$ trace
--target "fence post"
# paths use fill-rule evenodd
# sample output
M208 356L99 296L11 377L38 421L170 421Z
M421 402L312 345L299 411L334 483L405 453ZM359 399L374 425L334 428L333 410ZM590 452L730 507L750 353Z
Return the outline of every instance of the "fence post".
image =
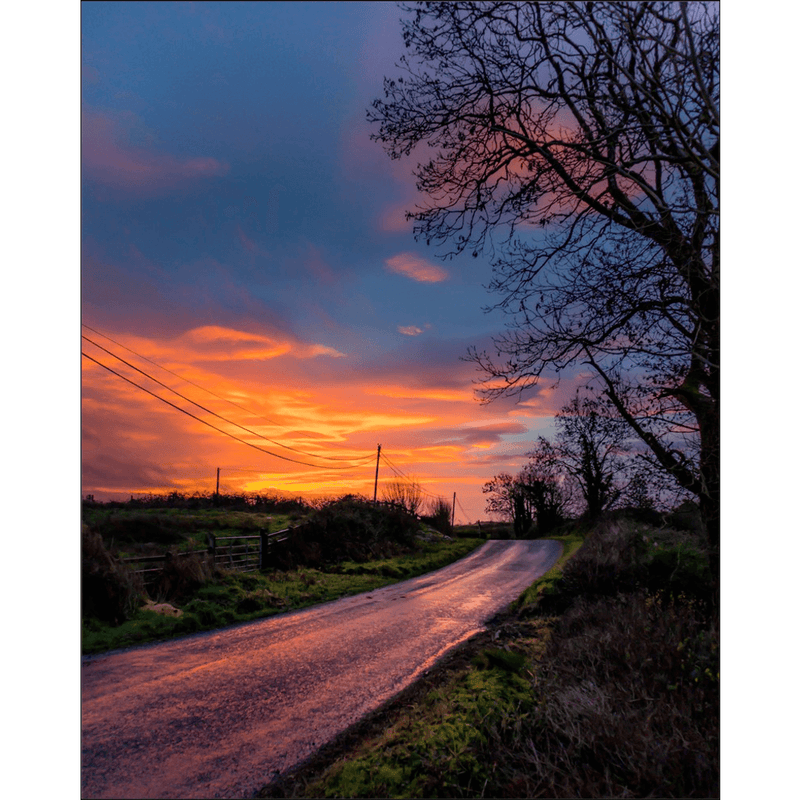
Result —
M216 561L216 538L214 534L207 532L208 551L212 558L212 566Z
M259 568L262 572L266 568L268 559L268 552L269 542L268 533L263 530L259 531L260 537L259 562Z

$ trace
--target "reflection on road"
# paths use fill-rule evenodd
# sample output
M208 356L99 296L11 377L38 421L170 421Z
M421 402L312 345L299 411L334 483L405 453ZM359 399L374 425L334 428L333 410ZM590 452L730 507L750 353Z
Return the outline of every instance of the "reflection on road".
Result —
M358 596L232 628L132 650L85 658L82 669L82 797L244 797L312 754L319 747L411 683L449 649L478 632L488 618L508 604L558 559L562 546L546 541L490 541L470 556L434 573Z

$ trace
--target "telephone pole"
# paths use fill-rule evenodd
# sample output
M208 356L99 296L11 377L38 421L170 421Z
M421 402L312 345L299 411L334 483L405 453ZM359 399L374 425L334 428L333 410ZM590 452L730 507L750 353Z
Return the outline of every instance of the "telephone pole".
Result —
M220 469L218 466L216 469L216 489L215 493L218 497L219 493L219 487Z
M378 473L380 458L381 448L381 444L377 444L377 456L375 476L373 503L377 501L377 491L378 477Z
M453 496L453 500L451 516L451 529L454 525L455 508L456 502L456 492L454 492Z

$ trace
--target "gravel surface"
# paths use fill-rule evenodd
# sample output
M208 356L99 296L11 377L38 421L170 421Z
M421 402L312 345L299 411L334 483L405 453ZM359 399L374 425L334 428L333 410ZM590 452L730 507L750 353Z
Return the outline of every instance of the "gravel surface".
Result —
M543 541L491 541L467 557L439 571L375 591L240 626L125 651L85 657L82 664L82 798L247 798L277 775L292 768L358 720L409 685L448 650L483 629L483 624L553 565L561 553L560 543Z

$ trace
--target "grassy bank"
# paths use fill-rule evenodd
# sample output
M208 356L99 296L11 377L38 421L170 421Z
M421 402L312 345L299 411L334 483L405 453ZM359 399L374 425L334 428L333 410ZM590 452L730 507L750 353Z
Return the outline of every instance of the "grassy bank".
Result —
M590 534L582 548L579 532L561 537L565 547L561 562L526 591L509 612L495 619L489 631L471 640L433 674L329 747L301 770L261 790L262 797L710 797L719 793L719 716L718 627L707 605L707 565L692 536L623 520L605 524Z
M370 590L441 568L466 555L485 541L472 538L438 539L432 534L432 541L419 543L417 550L393 557L364 562L346 561L323 568L303 567L291 570L275 570L263 573L238 573L222 571L174 604L182 612L180 617L173 617L140 608L131 612L129 619L118 625L92 617L83 617L82 652L89 654L170 638L190 633L253 620Z

